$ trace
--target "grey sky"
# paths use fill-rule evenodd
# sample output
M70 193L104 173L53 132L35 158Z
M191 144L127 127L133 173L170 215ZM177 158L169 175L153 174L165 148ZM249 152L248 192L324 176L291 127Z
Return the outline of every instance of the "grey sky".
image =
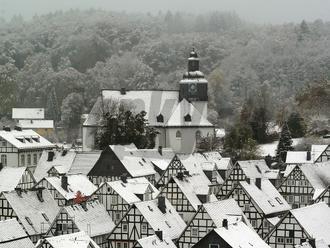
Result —
M60 9L65 10L72 8L88 9L89 8L102 8L108 10L113 10L120 11L124 10L128 12L136 11L141 12L155 12L160 10L165 11L169 10L176 11L182 11L198 13L216 10L223 11L234 11L245 20L261 23L272 23L295 22L299 22L303 19L310 21L318 19L322 19L326 21L330 21L330 0L0 0L0 16L8 18L15 14L21 14L25 17L30 17L36 14L43 14Z

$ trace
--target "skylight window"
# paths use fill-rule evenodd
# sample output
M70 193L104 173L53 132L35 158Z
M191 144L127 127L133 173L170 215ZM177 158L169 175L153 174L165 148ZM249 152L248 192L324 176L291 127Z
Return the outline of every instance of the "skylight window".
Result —
M139 163L141 166L144 166L142 162L140 160Z
M272 202L273 201L268 200L268 202L272 207L276 207L275 206Z
M152 213L153 209L151 208L152 207L148 205L149 212L150 210Z
M275 197L276 201L280 204L283 205L283 203L279 197Z
M170 228L171 228L170 223L169 225L168 221L165 221L166 225Z
M49 222L49 219L45 213L42 213L43 218L48 222Z
M25 218L29 225L33 226L33 225L29 217L25 217Z
M256 168L259 173L262 173L258 165L255 165Z

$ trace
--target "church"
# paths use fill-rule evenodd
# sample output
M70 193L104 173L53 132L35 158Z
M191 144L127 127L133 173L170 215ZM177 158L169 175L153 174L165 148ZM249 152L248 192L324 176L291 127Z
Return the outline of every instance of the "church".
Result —
M133 105L136 112L145 111L149 126L156 128L159 133L156 138L156 147L160 146L172 148L177 153L190 153L194 152L198 141L201 137L206 137L214 134L215 127L207 120L208 106L208 82L205 78L204 74L200 71L200 61L196 52L192 50L188 59L188 71L184 73L183 78L179 83L179 90L132 90L123 88L118 90L102 90L101 95L96 102L87 118L83 124L83 151L92 151L95 147L95 135L105 108L112 102L128 102Z

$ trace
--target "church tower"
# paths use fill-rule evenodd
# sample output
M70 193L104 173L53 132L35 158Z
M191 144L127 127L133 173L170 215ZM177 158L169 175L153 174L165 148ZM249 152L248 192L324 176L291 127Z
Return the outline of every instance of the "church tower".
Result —
M208 90L208 82L205 78L204 74L200 71L199 66L199 60L198 55L194 49L190 53L188 60L188 71L183 75L183 79L180 81L179 100L185 99L190 102L199 110L202 115L206 117L207 115Z

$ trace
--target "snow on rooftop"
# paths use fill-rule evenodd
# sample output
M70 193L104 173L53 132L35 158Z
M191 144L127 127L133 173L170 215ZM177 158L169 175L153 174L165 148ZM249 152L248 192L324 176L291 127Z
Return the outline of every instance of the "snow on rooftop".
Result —
M159 153L158 149L139 149L143 155L144 158L148 158L153 164L163 171L165 171L175 155L174 151L170 148L162 148L162 154Z
M25 167L5 167L1 170L0 171L0 193L4 191L11 191L15 189L19 183L23 176L26 169Z
M239 161L237 162L245 174L248 178L260 178L277 179L279 176L279 170L269 169L269 168L266 163L265 160L246 160L244 161Z
M163 240L160 240L157 235L153 235L148 237L142 238L137 241L141 247L142 248L177 248L177 247L172 240L168 237L163 237Z
M305 151L288 151L286 157L286 159L285 163L288 164L294 164L309 163L313 163L314 161L314 159L311 154L311 159L309 160L307 159L308 155L306 154L309 152Z
M84 232L90 234L90 237L94 237L102 235L108 234L114 229L115 225L105 208L98 200L94 201L90 201L86 202L86 210L79 204L64 207L62 211L66 211L74 220L75 223L79 230Z
M12 118L15 119L44 119L45 115L44 112L44 108L13 108L12 111Z
M52 237L46 238L45 239L52 247L53 248L87 248L91 247L95 248L99 248L99 247L85 232L81 231L79 232L69 234Z
M178 213L168 200L165 197L166 213L162 213L158 206L158 199L147 201L135 203L135 205L140 212L155 231L159 229L163 231L163 236L167 236L171 239L177 239L186 227L185 223Z
M40 128L45 129L53 129L54 127L54 121L52 120L19 120L19 122L18 122L22 129L36 129Z
M326 149L330 146L328 145L312 145L311 148L311 154L313 158L314 162L315 161L320 157L322 153L326 151Z
M100 158L101 154L102 151L94 151L92 152L78 152L75 157L73 161L72 165L68 173L69 174L78 174L87 175L91 170Z
M265 156L269 155L272 156L276 156L276 152L278 144L278 141L273 141L275 142L264 144L262 144L258 146L260 153L261 156ZM291 140L293 141L292 145L295 146L301 142L302 140L302 138L295 138Z
M61 178L59 177L47 177L43 180L45 180L55 188L66 200L70 200L75 198L78 191L79 191L85 196L91 196L97 189L97 187L84 175L67 175L68 181L68 191L62 188L61 182Z

